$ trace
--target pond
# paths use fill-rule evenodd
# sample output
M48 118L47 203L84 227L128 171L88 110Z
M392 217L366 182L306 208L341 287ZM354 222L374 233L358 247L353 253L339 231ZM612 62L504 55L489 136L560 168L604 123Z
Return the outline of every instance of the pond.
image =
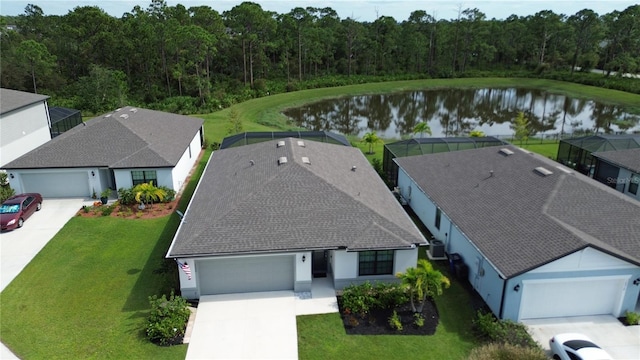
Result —
M367 132L374 131L380 136L387 139L400 138L411 135L414 125L425 120L431 128L433 137L466 136L473 130L479 130L490 136L509 137L515 132L509 127L519 112L523 112L530 122L531 136L557 137L571 134L577 136L595 132L606 133L627 133L640 132L640 116L626 112L622 106L601 103L590 100L573 98L540 90L516 88L503 89L444 89L357 96L327 100L288 110L284 112L294 123L309 130L319 131L324 130L362 137Z

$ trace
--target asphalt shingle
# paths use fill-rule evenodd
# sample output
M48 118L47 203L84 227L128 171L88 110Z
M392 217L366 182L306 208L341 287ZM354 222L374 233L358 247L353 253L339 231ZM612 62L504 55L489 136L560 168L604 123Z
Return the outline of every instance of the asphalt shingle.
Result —
M636 148L634 149L620 150L616 151L600 152L593 153L592 155L605 161L617 166L625 168L631 171L636 173L640 173L640 148Z
M559 164L508 145L515 154L506 156L498 152L502 147L487 148L401 158L395 160L417 184L442 210L504 276L510 277L552 261L590 245L640 265L640 204L585 176L559 168ZM551 175L543 176L533 170L541 166L551 171Z
M202 119L156 111L131 107L125 107L113 112L87 121L84 126L77 126L6 165L6 169L55 168L88 167L94 166L116 168L167 167L175 166L193 138L197 134L203 123Z
M0 114L4 115L5 114L10 112L24 107L30 105L43 101L49 98L49 96L2 88L0 88Z
M214 152L197 188L168 256L195 256L318 249L345 248L353 250L374 249L409 248L417 244L427 244L424 238L359 150L355 148L306 140L303 147L298 145L299 139L289 138L221 150ZM277 160L286 156L287 162L279 165ZM277 148L278 141L283 141L285 145ZM310 163L303 162L303 157L308 158Z

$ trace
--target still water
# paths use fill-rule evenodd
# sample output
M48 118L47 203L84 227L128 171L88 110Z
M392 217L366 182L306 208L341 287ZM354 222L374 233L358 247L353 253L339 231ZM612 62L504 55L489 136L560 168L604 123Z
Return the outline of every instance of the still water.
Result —
M627 114L621 106L600 103L590 100L572 98L539 90L519 89L445 89L404 92L378 95L365 95L328 100L285 111L285 115L298 125L310 130L328 130L347 135L362 135L373 130L380 136L389 139L405 137L412 134L412 130L417 123L426 121L432 129L432 137L465 136L475 129L492 136L511 136L514 132L509 126L519 112L524 112L530 123L531 136L559 136L572 134L576 136L594 132L607 133L627 133L640 132L640 115Z

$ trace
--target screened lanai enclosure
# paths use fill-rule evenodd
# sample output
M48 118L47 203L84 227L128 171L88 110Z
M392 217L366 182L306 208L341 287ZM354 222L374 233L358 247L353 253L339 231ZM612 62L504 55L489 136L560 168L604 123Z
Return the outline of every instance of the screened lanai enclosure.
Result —
M596 159L591 153L598 152L613 151L629 149L640 148L640 134L632 134L612 135L603 134L597 135L566 139L560 141L557 156L557 161L564 165L572 168L586 175L593 176L593 172L595 168Z
M275 139L279 139L291 137L341 145L351 146L348 140L342 135L327 131L284 131L282 132L247 132L234 135L224 138L219 148L222 149L258 143Z
M385 144L383 156L383 170L392 186L397 186L398 165L393 160L394 158L454 151L504 145L506 142L495 137L455 137L433 138L430 137L426 138L413 138Z
M81 112L78 110L60 107L49 107L49 116L51 123L50 131L51 135L51 139L61 134L82 123L82 119Z

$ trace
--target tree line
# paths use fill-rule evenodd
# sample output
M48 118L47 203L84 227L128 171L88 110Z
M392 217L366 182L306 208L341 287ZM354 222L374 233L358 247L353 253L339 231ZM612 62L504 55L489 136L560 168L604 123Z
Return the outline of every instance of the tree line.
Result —
M511 16L503 20L489 19L477 8L459 9L454 19L439 19L424 10L414 10L405 21L382 15L372 22L362 22L350 17L342 20L331 7L298 7L284 14L263 10L258 3L244 2L221 14L207 6L168 6L165 0L152 0L147 9L137 6L119 18L111 16L98 7L77 7L62 16L46 15L38 5L28 5L21 16L1 18L3 29L1 35L2 71L0 80L3 87L49 94L60 105L97 113L130 103L155 104L170 101L177 105L176 112L188 112L182 106L211 111L241 100L274 92L297 90L300 84L317 81L323 86L340 85L340 79L356 79L362 77L411 78L446 78L484 71L526 71L534 73L563 69L573 75L574 70L604 69L607 73L636 73L640 68L640 4L601 15L587 8L569 16L544 9L531 16ZM15 30L8 30L6 25L15 25Z

